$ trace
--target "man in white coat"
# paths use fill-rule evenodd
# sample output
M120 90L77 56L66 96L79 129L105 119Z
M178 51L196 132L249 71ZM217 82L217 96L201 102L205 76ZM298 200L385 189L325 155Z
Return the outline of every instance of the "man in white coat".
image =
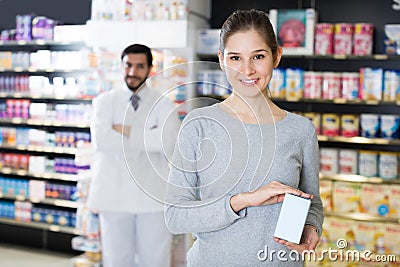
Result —
M179 119L173 103L154 89L145 85L152 66L152 55L149 47L138 44L128 46L122 53L121 59L124 66L125 82L123 88L111 90L98 96L93 103L94 107L93 119L91 125L92 141L96 150L94 162L92 166L94 175L88 197L88 207L99 211L103 260L104 267L170 267L170 260L172 236L165 226L162 201L164 196L168 174L168 160L172 154L179 129Z

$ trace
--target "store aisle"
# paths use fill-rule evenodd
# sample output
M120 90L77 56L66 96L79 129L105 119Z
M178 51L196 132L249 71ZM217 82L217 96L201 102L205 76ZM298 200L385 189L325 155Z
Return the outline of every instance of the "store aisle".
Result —
M30 248L12 245L10 244L0 243L0 267L45 267L49 266L54 267L71 267L72 265L71 258L73 258L73 255L65 254L44 250Z

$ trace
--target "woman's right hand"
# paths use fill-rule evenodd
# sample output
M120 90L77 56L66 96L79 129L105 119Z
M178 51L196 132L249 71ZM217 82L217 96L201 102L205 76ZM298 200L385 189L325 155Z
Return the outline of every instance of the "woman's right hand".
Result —
M260 206L272 204L283 201L285 193L289 193L303 197L312 199L313 196L297 189L281 183L276 181L270 183L261 187L254 191L250 192L242 193L231 197L230 203L232 208L235 212L238 212L244 208L252 206Z

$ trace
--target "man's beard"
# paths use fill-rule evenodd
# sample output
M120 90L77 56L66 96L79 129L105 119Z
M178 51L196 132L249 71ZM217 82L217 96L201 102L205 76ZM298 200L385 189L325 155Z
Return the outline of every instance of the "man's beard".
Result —
M140 89L142 85L146 82L146 79L145 79L142 81L141 81L139 85L134 87L130 86L126 80L128 78L138 79L138 78L134 76L133 77L129 76L131 77L125 77L125 82L127 86L131 91L135 93L137 91L139 90L137 89Z

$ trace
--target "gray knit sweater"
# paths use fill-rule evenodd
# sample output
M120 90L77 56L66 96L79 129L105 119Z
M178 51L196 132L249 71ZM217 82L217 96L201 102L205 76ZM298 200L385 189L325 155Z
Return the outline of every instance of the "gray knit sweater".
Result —
M323 211L319 193L319 155L315 128L308 119L288 112L285 118L274 124L244 124L221 110L217 103L213 105L197 109L188 114L182 125L176 146L169 178L170 184L167 189L165 212L167 226L173 234L192 233L196 240L187 255L188 266L204 267L285 266L303 266L302 262L295 262L290 259L295 257L282 245L272 239L282 203L258 207L248 207L237 214L230 208L230 197L238 193L250 191L275 180L314 195L306 223L315 226L320 234L323 221ZM287 256L278 258L278 253L282 249Z

